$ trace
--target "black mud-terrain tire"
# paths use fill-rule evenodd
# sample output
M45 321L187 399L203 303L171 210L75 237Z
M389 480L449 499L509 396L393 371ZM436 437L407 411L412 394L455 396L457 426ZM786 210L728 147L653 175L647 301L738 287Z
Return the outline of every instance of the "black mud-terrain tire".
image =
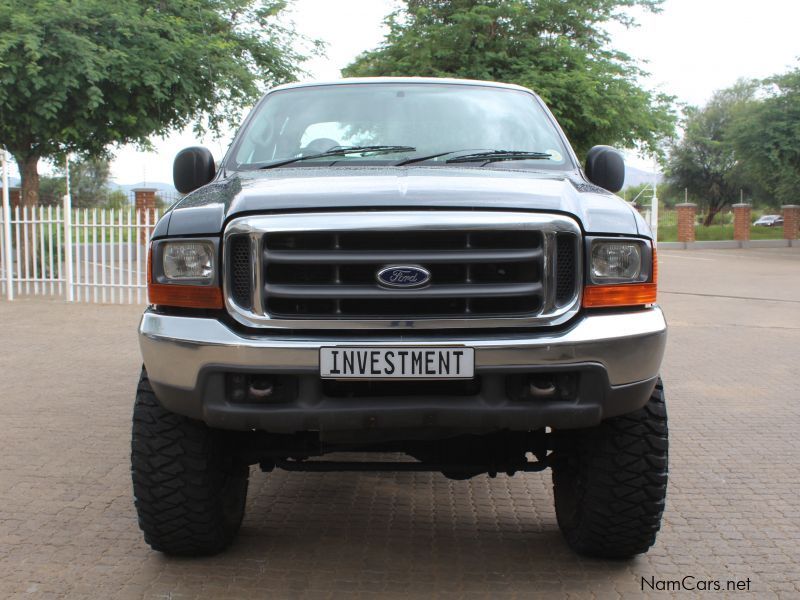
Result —
M231 433L207 427L204 423L170 412L162 407L155 396L143 368L137 391L133 415L131 467L135 505L138 515L138 521L146 542L155 550L174 555L198 556L218 553L230 544L236 535L243 519L250 467L231 458Z
M664 511L668 476L668 438L667 417L662 383L659 379L648 403L635 412L609 419L590 429L559 432L559 444L553 461L553 482L556 513L559 526L569 545L578 553L600 558L626 558L645 552L654 544Z

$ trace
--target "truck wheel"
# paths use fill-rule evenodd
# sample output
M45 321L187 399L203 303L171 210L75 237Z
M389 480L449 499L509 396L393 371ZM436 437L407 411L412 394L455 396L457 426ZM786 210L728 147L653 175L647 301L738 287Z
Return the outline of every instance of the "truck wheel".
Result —
M626 558L647 551L655 541L664 509L668 475L668 438L667 417L662 383L659 379L648 403L635 412L606 420L598 426L590 429L561 432L563 446L557 450L553 466L553 482L556 514L559 526L569 545L577 552L590 556L608 558Z
M165 410L156 399L143 367L137 391L133 414L131 467L135 505L138 515L138 521L146 542L155 550L174 555L203 555L217 553L230 544L238 531L243 518L248 484L249 466L236 462L229 451L230 437L227 432L209 428L203 423Z

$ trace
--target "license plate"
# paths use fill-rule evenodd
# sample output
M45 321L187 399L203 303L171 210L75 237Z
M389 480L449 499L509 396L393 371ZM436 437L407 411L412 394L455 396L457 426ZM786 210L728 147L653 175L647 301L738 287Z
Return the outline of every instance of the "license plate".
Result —
M468 379L474 377L474 349L462 347L323 347L320 350L320 376L326 379Z

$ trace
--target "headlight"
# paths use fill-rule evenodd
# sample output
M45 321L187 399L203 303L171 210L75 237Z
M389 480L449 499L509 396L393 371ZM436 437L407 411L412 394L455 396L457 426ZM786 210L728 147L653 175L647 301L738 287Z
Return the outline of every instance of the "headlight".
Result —
M211 281L214 276L214 246L206 242L198 242L182 241L164 243L163 254L163 275L167 281L174 280Z
M217 257L219 253L219 240L215 238L198 239L188 238L179 239L173 238L152 241L148 258L148 274L147 281L148 297L150 304L162 306L207 309L219 309L224 307L217 266Z
M590 255L589 266L591 282L595 284L628 283L645 282L649 280L651 259L650 247L644 241L634 240L592 239L590 243Z

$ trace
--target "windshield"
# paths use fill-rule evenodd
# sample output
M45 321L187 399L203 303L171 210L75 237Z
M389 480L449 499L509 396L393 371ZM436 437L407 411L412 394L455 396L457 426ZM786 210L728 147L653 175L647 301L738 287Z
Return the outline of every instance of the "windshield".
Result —
M473 165L490 165L494 168L568 169L572 167L558 131L532 94L519 90L477 85L398 83L370 83L300 87L273 92L261 103L235 141L226 165L230 169L255 169L289 161L292 166L346 165L355 163L380 165L399 164L421 158L420 164L443 165L457 155L492 151L513 151L512 160L490 163L479 158L456 161ZM382 147L382 151L340 151L345 148ZM516 158L521 153L535 153L546 156Z

